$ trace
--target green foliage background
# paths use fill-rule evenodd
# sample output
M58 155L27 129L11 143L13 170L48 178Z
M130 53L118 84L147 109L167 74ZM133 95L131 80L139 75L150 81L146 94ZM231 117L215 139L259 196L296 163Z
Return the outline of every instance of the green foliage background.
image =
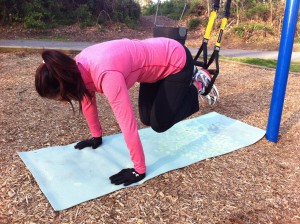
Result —
M23 23L25 27L32 28L50 28L59 25L68 25L78 23L83 26L86 26L111 22L122 22L130 24L134 24L139 18L141 13L141 9L139 4L133 0L72 0L74 1L66 0L0 0L0 22L2 25L17 22Z
M230 27L234 33L242 38L247 38L257 31L264 33L264 35L280 35L281 27L283 20L285 6L286 2L281 0L232 0L230 14ZM187 19L187 27L190 29L195 29L199 27L205 27L207 23L207 19L211 10L212 10L213 0L188 0L188 6L185 15ZM163 15L175 19L179 18L186 0L170 0L163 2L159 5L158 15ZM151 15L156 14L157 4L152 3L147 7L142 9L142 13L145 15ZM221 17L223 13L224 5L227 0L221 0L218 16ZM300 18L298 18L297 30L300 30ZM217 28L220 24L216 23ZM299 34L297 34L299 39L300 38Z
M133 29L139 20L141 14L146 15L154 15L156 12L157 4L150 1L147 7L141 8L137 0L40 0L0 0L0 25L4 25L16 23L21 23L28 28L39 28L44 29L54 27L61 25L68 25L78 23L82 26L91 26L99 24L104 25L109 23L118 22L125 23ZM230 25L233 32L245 39L255 31L260 31L265 33L265 35L280 35L280 32L284 13L285 1L279 0L232 0L231 8ZM159 6L158 15L164 15L176 20L180 18L186 1L188 3L185 13L186 24L189 29L196 29L201 26L205 27L207 23L207 19L212 8L213 0L170 0L162 2ZM220 9L218 15L222 16L225 0L221 0ZM295 39L300 38L298 32ZM300 28L300 22L298 22L298 31Z

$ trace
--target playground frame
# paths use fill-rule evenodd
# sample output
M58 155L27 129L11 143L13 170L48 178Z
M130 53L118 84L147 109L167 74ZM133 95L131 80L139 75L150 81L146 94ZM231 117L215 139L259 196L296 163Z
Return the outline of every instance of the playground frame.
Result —
M285 95L290 65L293 46L298 16L300 0L287 0L284 14L284 18L280 43L278 58L274 83L271 102L266 134L266 139L272 142L277 142L279 134L280 124L282 114Z

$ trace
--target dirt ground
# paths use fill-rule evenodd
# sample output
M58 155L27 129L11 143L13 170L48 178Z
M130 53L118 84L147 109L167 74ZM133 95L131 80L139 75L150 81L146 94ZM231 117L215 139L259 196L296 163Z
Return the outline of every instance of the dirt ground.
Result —
M300 223L300 154L299 150L300 140L300 104L296 104L300 96L299 87L299 75L290 74L281 124L280 140L277 144L269 142L264 138L255 144L226 155L199 162L187 167L166 173L148 181L140 186L123 189L113 193L81 204L69 209L59 212L54 211L39 188L35 180L17 154L20 151L29 151L49 146L68 144L90 137L84 117L77 112L73 114L71 107L40 98L34 90L34 73L41 60L39 53L17 52L0 52L0 120L1 124L0 135L0 167L1 171L0 182L0 223L106 223L236 223L234 224L272 223L281 224ZM221 70L217 83L221 97L216 106L210 106L200 101L201 110L195 116L214 111L263 129L266 128L275 71L220 61ZM105 135L121 132L105 99L99 95L99 113ZM137 108L137 85L129 91L136 111ZM140 129L145 127L139 122Z

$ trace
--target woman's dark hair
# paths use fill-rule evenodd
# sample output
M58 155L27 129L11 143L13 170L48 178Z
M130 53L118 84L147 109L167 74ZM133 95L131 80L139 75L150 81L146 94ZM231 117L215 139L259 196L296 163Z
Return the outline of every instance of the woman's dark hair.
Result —
M86 88L82 78L80 72L74 59L59 51L55 50L47 50L42 53L43 63L37 68L35 78L35 86L36 90L41 97L45 97L51 99L57 99L69 102L73 108L72 100L78 101L81 110L81 102L84 96L86 96L91 99L91 95Z

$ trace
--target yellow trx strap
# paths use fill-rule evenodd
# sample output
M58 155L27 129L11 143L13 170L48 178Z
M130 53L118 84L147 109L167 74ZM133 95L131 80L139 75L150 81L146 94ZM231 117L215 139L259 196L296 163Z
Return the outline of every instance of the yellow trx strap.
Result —
M214 50L208 62L207 61L207 51L208 39L209 41L211 30L212 32L213 25L217 16L217 14L219 7L220 0L215 0L213 7L214 9L211 13L209 19L205 32L202 44L199 50L194 59L195 63L196 66L200 66L204 68L204 69L208 69L214 60L215 61L216 69L213 70L211 69L208 70L213 76L211 81L204 94L202 95L206 95L210 92L213 85L219 73L219 54L221 43L222 36L224 31L227 24L228 19L230 15L230 10L231 0L227 0L224 11L223 16L220 27L219 32L218 38L215 45ZM203 62L196 61L202 52L203 50Z

